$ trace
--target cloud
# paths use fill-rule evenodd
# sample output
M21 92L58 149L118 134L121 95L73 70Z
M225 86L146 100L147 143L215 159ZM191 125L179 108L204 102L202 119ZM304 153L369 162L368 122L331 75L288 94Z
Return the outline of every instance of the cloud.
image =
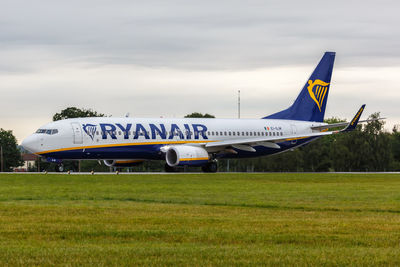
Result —
M400 4L394 1L387 1L382 4L374 1L337 1L321 5L319 1L299 1L290 3L275 1L202 1L194 4L184 1L72 1L65 2L54 1L8 1L1 10L0 39L3 48L27 49L31 51L46 50L58 57L67 57L71 60L81 62L95 62L99 64L129 64L160 67L206 69L240 69L293 64L307 64L310 58L328 50L338 51L349 64L356 65L373 63L380 65L398 65L399 59L400 30L396 26L400 21L396 13Z
M285 66L248 70L196 70L187 70L123 65L91 66L72 64L72 65L43 70L35 73L1 75L0 91L9 91L7 98L0 99L0 104L5 112L0 114L1 126L10 129L16 129L16 134L20 140L40 126L50 121L53 114L69 106L88 108L116 117L124 116L128 112L134 117L180 117L196 111L214 114L219 118L235 118L237 114L237 90L241 90L241 109L242 118L259 118L285 108L293 102L314 67L314 65L289 67ZM397 101L400 97L400 92L394 85L397 81L396 73L400 72L400 67L389 67L385 68L342 68L334 71L326 117L333 116L350 119L361 104L367 103L366 115L376 111L381 111L383 115L390 118L389 128L400 119L397 110Z

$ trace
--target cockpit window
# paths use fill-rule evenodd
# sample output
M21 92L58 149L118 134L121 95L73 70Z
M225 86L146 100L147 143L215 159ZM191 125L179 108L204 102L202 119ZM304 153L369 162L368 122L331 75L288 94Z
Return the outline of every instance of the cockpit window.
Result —
M58 133L58 129L38 129L36 132L36 133L41 134L47 134L51 135L56 134Z

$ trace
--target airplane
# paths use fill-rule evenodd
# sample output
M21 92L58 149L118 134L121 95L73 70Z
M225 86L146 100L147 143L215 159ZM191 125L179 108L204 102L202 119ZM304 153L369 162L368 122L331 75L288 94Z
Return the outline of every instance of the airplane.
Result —
M294 102L289 108L259 119L174 118L135 118L125 117L121 118L105 117L75 118L51 122L41 127L34 133L22 141L22 147L31 152L45 158L50 162L57 162L62 170L62 160L102 160L106 166L118 168L135 166L149 160L161 160L166 161L165 172L175 172L184 166L194 166L201 167L203 172L217 172L218 167L217 163L218 159L259 157L284 152L305 145L323 136L347 132L354 130L359 122L369 122L359 120L366 105L362 106L350 122L328 124L323 122L330 86L335 56L335 52L325 52L322 58ZM344 129L337 130L338 126Z

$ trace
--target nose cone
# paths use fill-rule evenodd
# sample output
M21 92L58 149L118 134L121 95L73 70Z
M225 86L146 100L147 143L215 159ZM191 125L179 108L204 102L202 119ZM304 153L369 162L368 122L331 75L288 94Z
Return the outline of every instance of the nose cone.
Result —
M25 149L33 153L35 153L39 152L39 147L40 147L38 135L33 134L33 135L28 136L27 138L22 141L21 146Z

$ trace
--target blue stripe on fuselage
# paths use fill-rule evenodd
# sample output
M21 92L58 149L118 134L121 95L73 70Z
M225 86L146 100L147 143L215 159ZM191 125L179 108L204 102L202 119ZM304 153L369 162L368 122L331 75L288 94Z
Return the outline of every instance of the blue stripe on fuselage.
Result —
M144 144L142 145L110 146L91 148L84 148L52 152L41 154L44 157L49 157L57 159L132 159L136 158L140 159L159 160L164 160L165 158L164 154L160 150L161 147L168 144ZM217 156L220 158L246 158L270 155L281 152L306 143L319 137L313 137L297 140L296 144L289 141L280 143L279 142L280 149L269 148L261 146L255 146L256 152L250 152L234 149L239 153L235 154L221 154ZM186 144L190 146L190 143Z

